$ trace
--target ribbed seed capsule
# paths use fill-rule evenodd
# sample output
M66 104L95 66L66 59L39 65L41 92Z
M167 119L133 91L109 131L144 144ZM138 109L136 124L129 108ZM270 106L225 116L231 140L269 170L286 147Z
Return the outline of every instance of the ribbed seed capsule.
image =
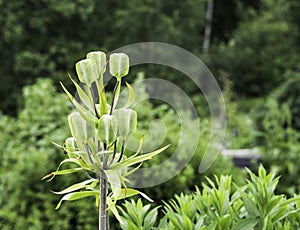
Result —
M119 109L117 110L116 110L115 114L118 120L118 135L122 137L124 139L126 139L127 136L134 133L136 131L137 121L137 114L134 110L130 109Z
M81 82L85 83L90 87L94 81L98 78L98 69L95 62L93 60L89 59L85 59L76 63L76 70L78 77Z
M121 79L122 77L127 75L129 71L129 58L126 54L122 53L115 53L110 55L109 65L110 69L110 74L118 79Z
M65 145L67 153L69 158L76 158L76 154L73 153L76 151L76 139L73 137L69 137L71 138L67 138L65 142Z
M100 73L104 73L106 70L106 54L104 52L98 51L95 51L91 52L87 54L87 58L92 60L96 63L97 69L97 74L98 72L97 77L98 75L98 78Z
M113 143L116 139L117 138L118 126L118 121L116 117L112 115L110 115L104 114L106 115L102 115L98 122L98 136L101 142L108 144L109 144Z
M82 141L86 140L94 136L94 133L95 127L89 123L85 121L78 112L72 112L68 117L69 126L71 131L72 136Z

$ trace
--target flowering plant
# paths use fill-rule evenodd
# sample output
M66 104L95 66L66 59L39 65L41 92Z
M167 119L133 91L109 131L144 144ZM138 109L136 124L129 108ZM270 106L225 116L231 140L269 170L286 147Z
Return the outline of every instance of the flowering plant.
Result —
M133 196L139 194L151 201L147 195L135 189L126 187L129 181L127 177L138 169L144 161L148 160L165 150L168 146L146 154L141 154L142 142L141 137L139 149L132 155L128 157L125 153L127 137L135 132L137 125L137 113L130 107L135 99L135 95L132 87L126 82L127 87L129 92L127 102L123 108L116 108L120 94L122 79L129 73L129 57L123 53L114 53L109 56L109 61L107 62L105 53L98 51L87 53L86 59L79 61L76 65L76 70L80 83L78 83L70 77L76 88L78 97L73 97L69 91L61 84L64 90L73 104L75 109L68 117L69 126L72 136L66 139L65 143L62 147L67 154L68 158L62 161L59 165L56 171L50 173L43 178L51 181L55 176L68 174L78 172L82 172L87 176L87 180L72 185L59 192L53 192L64 195L56 206L56 210L60 207L63 201L72 201L91 196L94 196L99 210L99 230L109 229L108 210L112 211L117 219L122 222L115 205L118 200ZM116 78L116 82L113 92L110 105L108 99L103 81L103 75L106 71L107 63L109 63L109 71L112 76ZM66 163L73 163L76 167L61 170L61 166Z

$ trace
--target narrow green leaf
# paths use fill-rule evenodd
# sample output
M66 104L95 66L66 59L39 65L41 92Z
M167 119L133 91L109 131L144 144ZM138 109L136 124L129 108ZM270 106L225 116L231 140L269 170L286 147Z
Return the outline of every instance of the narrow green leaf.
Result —
M152 209L146 216L144 220L144 229L151 229L155 224L157 220L158 211L157 211L159 207L155 207L157 208Z
M131 188L123 188L122 190L121 188L120 194L118 198L118 200L119 200L130 197L137 195L140 193L139 191Z
M75 86L80 99L81 99L81 101L85 104L89 111L93 111L94 109L93 102L92 100L84 91L79 85L76 81L75 82L69 74L69 77Z
M254 202L248 195L244 194L243 193L242 198L244 202L244 205L247 211L251 217L255 217L259 215L259 212Z
M232 229L233 230L249 230L254 228L258 222L258 220L254 218L247 218L245 219L239 220L239 221L233 224Z
M112 211L117 220L122 224L124 224L124 222L120 216L118 211L115 205L115 201L114 203L110 197L107 197L107 201L108 209Z
M76 108L77 110L84 119L88 122L92 124L95 124L96 121L97 123L97 119L92 112L87 110L78 102L76 100L69 92L64 86L61 81L60 83L63 89L69 98Z
M48 180L47 181L47 182L51 181L54 177L54 176L58 175L62 175L69 174L83 170L82 168L72 168L74 169L69 169L58 171L53 172L49 174L42 178L42 180L47 179L45 178L52 177Z
M111 169L122 169L124 167L129 167L136 164L150 159L156 155L162 152L170 146L171 145L168 145L158 150L139 156L131 158L129 158L121 162L114 164L109 167Z
M58 194L64 194L72 192L83 188L84 186L85 188L85 185L89 184L95 181L97 181L97 179L88 179L90 180L86 180L80 183L77 183L59 192L54 192L53 190L53 193Z
M101 75L100 80L100 84L97 80L96 82L97 90L98 90L99 100L100 114L98 115L102 116L103 114L107 114L108 112L107 104L107 100L104 86L103 85L103 75Z
M139 191L139 194L143 197L150 202L154 202L151 198L144 193Z
M47 182L51 181L55 176L56 175L63 175L61 174L57 174L57 173L59 170L62 164L67 163L67 162L74 163L80 166L81 166L80 161L79 163L78 159L73 158L69 158L64 160L59 164L59 165L56 171L55 172L51 172L51 173L43 177L41 180L43 180L47 178L52 177L48 180L47 181ZM77 169L79 169L78 167Z
M120 195L121 191L121 184L120 177L117 171L115 170L104 170L105 174L107 177L107 179L111 187L113 195L115 201L115 203Z
M87 197L91 196L95 196L99 195L99 192L97 191L81 191L83 192L78 192L70 193L66 195L60 200L55 209L59 209L62 203L62 201L72 201Z
M126 85L128 89L129 94L128 97L127 101L124 107L125 108L129 107L130 106L131 106L135 99L135 95L134 90L130 84L126 82Z
M142 161L139 165L128 172L127 172L125 176L128 176L134 173L135 172L142 166L143 162Z

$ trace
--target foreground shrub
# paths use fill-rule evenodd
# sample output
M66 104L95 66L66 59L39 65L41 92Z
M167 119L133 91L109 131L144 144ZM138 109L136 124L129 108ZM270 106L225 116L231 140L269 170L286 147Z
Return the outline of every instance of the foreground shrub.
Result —
M278 185L279 177L275 177L274 173L267 174L263 166L259 166L258 176L249 170L248 171L250 178L245 186L237 187L236 192L232 192L233 184L231 180L231 176L225 176L215 177L216 183L207 178L207 184L203 184L202 192L197 188L195 193L191 195L176 195L175 198L166 203L162 209L164 215L162 219L158 221L157 207L149 211L149 205L143 206L140 200L125 203L120 209L123 214L124 224L120 227L124 230L141 229L147 229L146 226L157 226L152 229L172 229L176 230L187 229L193 229L197 230L202 229L233 229L237 230L260 229L299 229L300 207L300 197L287 198L283 195L276 195L275 191Z

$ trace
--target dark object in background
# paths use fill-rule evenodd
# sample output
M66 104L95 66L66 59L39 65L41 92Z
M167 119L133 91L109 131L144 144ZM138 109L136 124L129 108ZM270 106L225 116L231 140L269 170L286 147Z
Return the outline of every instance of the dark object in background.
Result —
M257 149L224 149L221 151L223 156L231 157L234 164L236 166L240 168L242 168L246 167L250 169L253 169L261 157Z

